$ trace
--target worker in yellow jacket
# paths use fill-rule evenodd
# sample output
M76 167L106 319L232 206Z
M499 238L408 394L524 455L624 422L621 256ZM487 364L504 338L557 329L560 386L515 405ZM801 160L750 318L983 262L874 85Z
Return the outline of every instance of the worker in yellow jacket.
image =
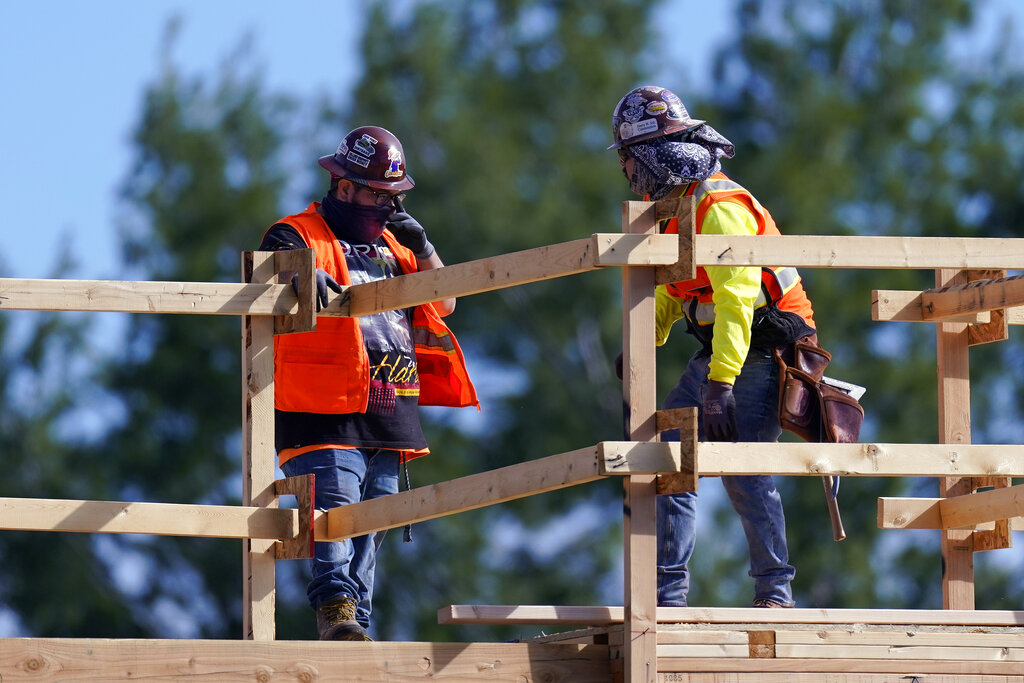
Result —
M816 332L812 308L795 268L716 267L699 268L695 279L656 287L656 344L664 345L675 322L682 320L701 344L663 404L665 408L698 407L700 440L773 442L781 433L778 415L778 371L772 351ZM776 235L780 234L770 214L748 191L721 172L721 159L734 157L734 145L702 120L692 119L677 95L660 86L642 86L629 91L613 109L613 144L632 191L648 200L692 196L696 199L696 230L697 234L737 235ZM754 605L760 607L793 607L791 583L796 571L789 562L782 500L770 476L721 477L732 505L740 517L750 553L750 574L754 581ZM696 543L696 492L660 496L658 500L658 605L686 607L689 588L688 563ZM661 224L662 232L678 232L676 218ZM678 439L678 433L665 432L664 439Z

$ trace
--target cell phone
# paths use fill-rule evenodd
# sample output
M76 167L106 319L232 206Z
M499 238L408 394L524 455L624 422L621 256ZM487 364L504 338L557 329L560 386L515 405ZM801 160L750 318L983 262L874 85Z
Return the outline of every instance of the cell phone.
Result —
M394 205L398 212L405 212L405 209L400 198L396 196L392 200Z

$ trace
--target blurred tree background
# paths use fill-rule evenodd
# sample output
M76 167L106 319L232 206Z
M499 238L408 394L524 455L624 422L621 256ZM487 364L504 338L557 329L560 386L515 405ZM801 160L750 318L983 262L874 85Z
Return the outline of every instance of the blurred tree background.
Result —
M713 55L710 91L691 92L685 54L686 33L702 28L693 13L665 13L659 1L482 0L369 4L362 43L363 75L350 92L309 102L266 90L251 47L243 41L220 73L186 77L174 66L172 25L161 76L143 93L133 164L124 177L121 233L125 280L238 281L241 251L255 248L267 226L324 194L327 179L314 163L356 125L381 124L401 138L416 185L405 205L422 221L447 264L620 230L620 203L631 198L610 144L610 111L627 89L646 82L667 86L738 147L724 169L765 203L784 233L1022 237L1024 99L1009 32L983 50L974 40L981 2L739 0L729 41ZM19 335L2 316L0 440L9 465L2 496L238 504L240 496L239 321L233 318L130 316L114 349L93 349L83 340L92 323L87 316L24 314ZM609 364L621 347L620 273L603 271L464 298L449 320L468 356L484 410L425 410L432 455L410 465L415 487L622 437L620 389ZM538 631L522 628L437 626L436 610L447 604L622 604L621 482L611 480L418 524L410 544L393 532L382 546L373 631L378 639L458 640L526 637ZM214 540L4 532L0 598L27 635L238 638L241 631L241 555L238 543ZM938 533L875 529L878 496L936 496L935 480L844 478L840 498L849 539L834 544L817 478L781 479L800 606L933 608L941 605ZM934 327L870 321L871 290L929 288L931 272L804 269L823 343L835 355L830 374L867 386L864 441L925 443L937 440ZM753 595L742 532L716 481L705 480L691 604L748 605ZM975 442L1021 443L1024 366L1019 339L971 350ZM279 638L314 638L302 562L278 562ZM999 552L977 555L979 609L1018 609L1024 596L1021 574L998 560ZM670 387L696 345L679 328L659 354L659 397ZM85 402L108 405L107 425L84 427L76 412ZM678 36L656 31L659 17L679 24Z

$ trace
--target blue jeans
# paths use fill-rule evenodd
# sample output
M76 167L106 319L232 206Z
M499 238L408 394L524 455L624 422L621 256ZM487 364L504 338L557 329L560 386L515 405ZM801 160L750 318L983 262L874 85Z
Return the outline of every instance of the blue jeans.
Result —
M722 476L721 480L733 507L740 516L750 554L750 575L754 580L754 599L769 599L784 605L793 605L791 583L796 571L788 562L784 514L780 496L770 475L752 476ZM657 502L657 532L658 554L657 581L658 604L665 606L686 606L689 583L688 562L693 552L696 535L696 492L659 496ZM734 385L738 423L739 442L775 442L781 433L777 411L778 389L778 371L770 349L752 348ZM708 380L709 355L701 349L692 357L677 384L665 399L664 408L701 407ZM678 430L663 433L663 441L678 440ZM704 440L703 418L699 416L699 440Z
M322 449L299 455L284 463L282 470L287 477L315 473L315 508L329 509L398 492L400 455L398 451L379 449ZM356 619L364 628L369 626L377 550L386 531L338 542L315 542L315 556L311 561L312 579L307 589L308 600L315 611L322 603L336 601L345 595L357 601Z

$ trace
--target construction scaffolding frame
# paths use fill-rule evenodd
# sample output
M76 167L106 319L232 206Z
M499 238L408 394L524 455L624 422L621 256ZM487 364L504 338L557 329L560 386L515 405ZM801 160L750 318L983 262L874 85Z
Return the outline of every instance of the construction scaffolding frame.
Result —
M968 348L975 344L1008 339L1008 326L1024 324L1024 276L1006 277L1005 271L1024 268L1024 239L796 236L754 237L695 235L693 198L623 204L622 233L608 233L346 288L318 313L314 307L313 251L245 252L240 283L207 283L0 279L0 309L61 310L233 315L242 317L242 506L0 498L0 529L157 534L242 539L244 631L239 641L0 638L0 677L39 680L112 680L201 677L219 680L409 680L699 682L823 680L822 675L843 675L847 682L875 683L909 671L927 681L1024 681L1024 611L974 610L973 552L1009 547L1012 529L1024 528L1024 488L1012 485L1012 476L1024 477L1024 446L971 444ZM622 267L624 398L629 407L629 441L607 442L328 511L314 510L311 477L275 480L273 336L313 330L318 316L358 316L606 268ZM938 339L939 443L933 444L698 443L695 410L658 411L655 404L654 286L692 277L698 265L935 270L937 287L923 292L874 291L872 319L934 323ZM441 623L505 623L579 625L583 630L517 643L329 643L275 640L275 561L310 557L314 542L348 538L609 477L623 477L624 606L451 606L438 610ZM657 608L655 590L655 499L661 493L696 489L698 477L741 474L937 477L942 484L935 499L879 499L878 524L883 528L931 528L942 532L943 610ZM659 235L658 221L678 217L679 235ZM680 428L681 441L661 444L658 434ZM279 508L281 495L295 495L298 509ZM298 272L298 293L287 283Z

